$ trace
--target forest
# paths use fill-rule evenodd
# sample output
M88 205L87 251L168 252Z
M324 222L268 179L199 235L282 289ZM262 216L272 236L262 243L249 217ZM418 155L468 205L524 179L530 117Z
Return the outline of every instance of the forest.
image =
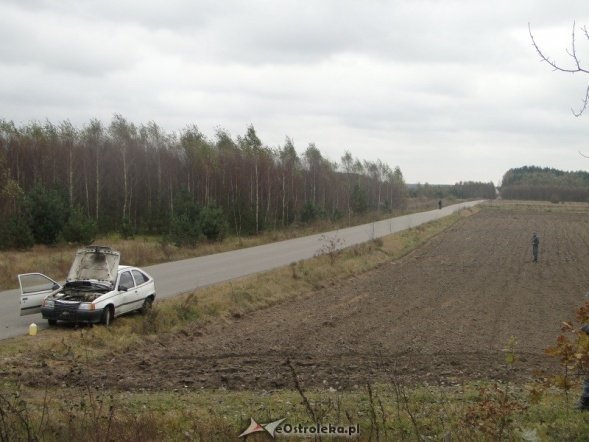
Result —
M534 200L540 200L556 202L567 201L589 201L589 173L582 171L564 171L552 168L544 168L533 166L525 166L523 167L510 169L504 174L500 192L502 198L507 199Z
M95 119L79 129L66 120L58 124L33 122L17 126L12 121L0 120L0 208L2 215L0 230L0 248L23 248L37 243L52 244L59 241L88 242L98 233L119 232L127 236L139 233L167 235L173 242L194 244L203 239L219 239L229 232L236 235L256 234L266 229L281 228L296 222L310 222L318 218L336 219L375 210L390 211L404 206L407 191L402 172L380 161L361 161L345 150L339 162L331 161L311 142L300 155L288 136L282 146L269 147L261 141L252 125L248 127L245 134L234 137L225 129L218 129L212 140L200 132L197 126L191 125L176 133L167 132L154 122L136 125L116 113L108 124Z
M494 199L497 197L495 185L491 182L480 182L470 181L462 182L463 181L450 185L434 185L426 183L409 186L409 196L416 197L437 198L441 199L445 198L468 199L475 198Z

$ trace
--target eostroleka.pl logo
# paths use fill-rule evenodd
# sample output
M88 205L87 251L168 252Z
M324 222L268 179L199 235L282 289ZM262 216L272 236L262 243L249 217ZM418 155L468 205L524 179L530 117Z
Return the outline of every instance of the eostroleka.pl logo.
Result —
M244 437L250 434L260 432L267 432L273 439L278 435L304 437L313 437L319 435L344 436L353 437L358 436L360 432L359 424L347 426L343 426L331 424L325 424L306 425L300 424L292 425L284 422L286 418L264 424L257 423L253 418L250 418L250 426L240 434L239 437Z
M286 420L285 418L270 423L264 424L259 424L252 418L250 418L250 424L248 428L238 436L243 437L253 433L260 432L267 432L273 437L275 437L275 430L282 422Z

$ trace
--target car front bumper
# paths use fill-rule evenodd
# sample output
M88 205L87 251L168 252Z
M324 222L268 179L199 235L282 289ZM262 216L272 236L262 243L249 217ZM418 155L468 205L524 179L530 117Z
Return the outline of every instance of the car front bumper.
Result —
M41 312L43 319L76 323L99 323L103 312L100 310L66 310L42 307Z

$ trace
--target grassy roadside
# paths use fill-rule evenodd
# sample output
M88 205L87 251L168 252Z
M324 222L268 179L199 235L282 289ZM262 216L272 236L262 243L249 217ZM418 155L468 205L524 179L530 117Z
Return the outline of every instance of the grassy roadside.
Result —
M108 245L121 252L122 262L127 265L143 266L201 256L265 244L357 225L436 208L437 201L411 199L405 210L397 210L392 213L371 213L349 219L345 217L337 221L319 220L311 224L296 223L286 228L269 229L257 236L243 237L230 236L221 242L203 242L194 247L179 247L162 241L161 237L140 235L130 240L123 239L117 234L103 236L94 241L95 244ZM0 251L0 290L18 287L16 275L31 272L43 273L57 280L65 279L78 245L59 244L55 246L36 245L31 250L17 251ZM449 201L449 205L459 201Z

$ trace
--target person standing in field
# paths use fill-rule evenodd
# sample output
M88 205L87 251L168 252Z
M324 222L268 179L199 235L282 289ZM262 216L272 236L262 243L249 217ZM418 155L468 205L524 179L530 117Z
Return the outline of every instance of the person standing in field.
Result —
M538 262L539 242L539 238L536 233L534 233L532 239L532 246L533 262Z
M438 208L441 209L442 207L442 202L441 198L438 202Z
M582 411L589 411L589 378L586 377L583 384L583 390L580 398L578 403L576 404L575 409ZM589 335L589 325L583 325L580 330L588 335Z

